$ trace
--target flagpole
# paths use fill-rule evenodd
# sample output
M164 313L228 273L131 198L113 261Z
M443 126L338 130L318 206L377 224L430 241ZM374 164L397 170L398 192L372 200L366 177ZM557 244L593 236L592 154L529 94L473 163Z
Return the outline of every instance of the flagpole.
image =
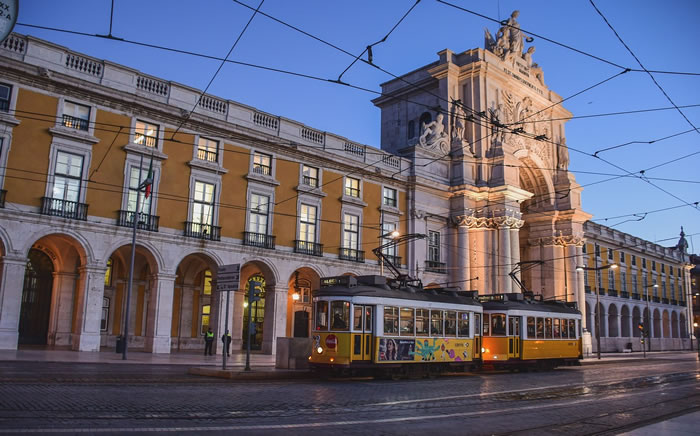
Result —
M122 360L127 360L128 329L129 327L129 317L130 299L132 290L136 244L136 234L138 221L137 216L139 208L141 184L141 180L143 159L143 155L141 153L139 169L139 178L137 188L137 193L136 206L133 214L133 218L132 241L128 285L126 300L125 320L124 324L123 337Z

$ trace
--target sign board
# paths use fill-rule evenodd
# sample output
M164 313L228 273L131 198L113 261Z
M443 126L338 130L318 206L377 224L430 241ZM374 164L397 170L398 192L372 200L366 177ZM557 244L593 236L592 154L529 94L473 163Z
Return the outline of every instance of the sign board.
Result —
M230 291L235 291L239 289L240 275L240 264L232 264L228 265L223 265L218 268L216 281L217 285L217 291L221 292Z

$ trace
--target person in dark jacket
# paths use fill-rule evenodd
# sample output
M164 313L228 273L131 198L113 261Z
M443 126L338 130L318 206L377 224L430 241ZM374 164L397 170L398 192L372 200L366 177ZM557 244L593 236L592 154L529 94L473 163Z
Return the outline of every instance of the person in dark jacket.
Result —
M228 355L226 356L230 356L230 351L231 343L232 339L229 331L227 329L226 332L221 338L224 346L224 352Z
M214 338L214 334L211 328L209 328L207 332L205 334L205 346L204 355L212 355L212 347Z

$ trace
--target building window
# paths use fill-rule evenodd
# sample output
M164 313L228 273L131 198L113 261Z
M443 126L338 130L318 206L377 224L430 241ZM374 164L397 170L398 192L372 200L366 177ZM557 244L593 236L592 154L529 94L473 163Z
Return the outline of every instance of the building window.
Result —
M672 282L670 284L670 298L675 300L675 284L676 283Z
M148 169L142 170L136 167L131 167L129 182L129 189L127 203L127 212L135 212L140 183L144 181L147 176ZM149 215L151 214L151 201L152 195L145 199L145 195L141 194L139 202L139 209L138 213Z
M648 279L646 275L643 275L642 278L642 282L643 290L647 295L648 291Z
M384 222L382 226L382 234L383 236L382 241L382 245L390 244L382 249L382 253L386 256L396 258L397 254L397 246L393 243L392 233L397 230L397 223L388 223Z
M653 286L657 284L655 279L654 281L653 279L653 285L652 283L653 295L654 297L658 297L659 286Z
M607 250L608 254L608 258L609 260L613 260L614 258L614 250L612 248L608 248Z
M647 263L646 258L642 258L642 268L645 269L647 268Z
M253 172L259 174L270 176L272 173L272 166L271 168L272 157L269 155L257 152L255 152L253 158Z
M10 107L10 102L12 91L12 86L5 84L0 84L0 111L4 112L8 112Z
M302 184L315 188L319 187L319 180L318 176L319 170L316 168L305 165L303 165L302 170Z
M595 272L597 277L596 282L597 280L597 286L599 290L603 289L602 282L602 275L601 270L596 270Z
M208 330L210 323L210 316L211 306L208 304L204 305L202 305L201 312L201 327L200 331L202 335L205 335Z
M198 145L197 156L198 159L210 162L218 163L218 154L219 142L211 139L200 137L198 141Z
M665 273L665 264L661 264L661 273Z
M667 293L667 286L666 281L662 281L662 296L663 298L667 298L668 294Z
M192 222L196 224L205 225L212 225L213 221L214 203L214 198L215 186L212 184L196 181L193 202Z
M105 278L104 285L107 287L112 285L113 262L114 261L110 257L107 262L107 268L105 274Z
M636 274L632 274L631 276L632 288L634 294L638 294L638 287L637 276Z
M624 264L625 262L625 254L624 252L620 252L619 257L620 255L620 263Z
M625 271L621 271L620 275L621 279L621 291L623 292L627 292L627 278L626 273Z
M300 213L300 223L299 240L304 242L315 243L316 239L316 226L317 208L314 206L303 204L302 203Z
M595 247L595 255L596 257L600 257L600 247L596 242Z
M78 130L88 131L90 115L90 107L68 101L64 102L62 121L62 125L66 127Z
M609 270L608 273L608 277L609 287L607 287L611 290L615 290L615 275L613 270Z
M652 261L652 271L656 271L656 262L654 261Z
M361 180L349 177L345 177L345 195L352 197L360 198L360 181Z
M108 329L109 314L110 306L110 298L104 297L103 298L102 310L101 319L100 330L105 333Z
M359 235L359 216L349 214L345 214L343 221L343 248L348 249L357 250L359 241L358 237Z
M589 285L588 271L583 271L584 282L584 286L586 287L590 286Z
M137 144L153 148L157 146L158 141L158 137L159 127L158 125L145 122L146 121L137 120L135 124L134 143Z
M212 291L212 274L211 270L206 269L204 273L203 291L203 295L211 295Z
M440 232L434 231L428 231L428 260L432 262L441 262L440 249Z
M248 232L266 235L268 232L268 215L270 198L267 196L256 194L251 194L250 199L250 216L248 226Z
M393 207L397 207L398 203L397 196L397 190L392 188L384 187L383 190L383 205Z
M638 265L637 264L636 259L636 255L631 255L631 264L634 266Z
M587 252L587 245L589 245L584 243L582 246L582 251L585 255Z
M80 199L81 181L82 174L83 156L72 154L59 151L57 154L57 160L54 175L54 181L52 193L53 200L63 200L77 203Z

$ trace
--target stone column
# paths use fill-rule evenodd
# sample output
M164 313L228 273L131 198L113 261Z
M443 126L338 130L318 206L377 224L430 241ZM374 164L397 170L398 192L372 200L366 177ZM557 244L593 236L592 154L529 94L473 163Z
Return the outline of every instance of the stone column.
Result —
M520 249L519 242L520 234L519 236L520 228L525 223L521 219L519 225L509 228L510 235L511 255L511 260L512 266L511 271L520 261ZM513 283L512 292L519 293L523 291ZM518 279L522 282L522 278L520 272L519 271L515 274ZM513 281L509 277L508 280Z
M169 354L171 347L171 336L173 304L174 289L176 274L160 273L152 276L152 286L149 295L149 299L147 313L145 349L153 353L158 353Z
M262 349L264 354L275 354L276 350L276 338L281 337L285 337L287 316L287 304L288 292L286 288L277 287L272 289L269 285L266 289L266 298L273 297L271 301L266 299L265 318Z
M570 244L565 247L564 253L566 257L565 261L566 269L566 301L578 301L578 274L576 270L576 266L584 264L578 264L578 253L580 246L578 245Z
M240 290L236 292L232 292L232 306L233 316L231 330L232 340L232 344L231 346L232 350L238 350L242 349L243 343L242 338L243 332L244 312L248 308L244 308L245 294L245 290Z
M469 228L463 225L457 226L457 245L456 249L457 253L456 260L457 258L457 269L455 270L454 279L456 285L462 289L470 289L470 285L469 278L470 280L469 241Z
M64 272L53 272L53 278L52 305L49 334L49 344L54 345L70 345L72 314L74 309L73 302L73 298L76 287L76 282L79 276L77 274Z
M509 275L510 272L513 268L511 254L510 227L507 223L504 223L498 227L499 245L499 255L497 258L497 264L500 265L498 278L499 284L498 288L500 293L511 293L513 288L512 284L512 280Z
M216 319L210 319L210 324L215 333L214 348L216 354L222 354L223 350L223 343L220 338L225 334L226 328L226 308L227 292L217 292L215 288L212 289L211 308L211 314L216 315ZM243 294L245 291L230 291L228 309L228 326L229 332L233 331L234 305L235 295L239 293ZM232 350L235 349L234 344L234 337L232 333ZM267 299L269 295L266 287L266 307L268 303ZM266 313L265 319L268 317Z
M78 271L80 276L76 288L76 314L73 332L71 340L71 346L73 350L80 351L90 351L99 352L100 344L100 328L104 290L104 279L107 267L103 264L80 267Z
M584 279L584 275L587 271L576 271L574 268L576 287L571 289L575 289L575 297L578 304L578 308L581 313L583 326L586 330L590 328L587 324L585 284ZM583 250L581 245L574 245L570 246L570 253L572 246L575 251L576 258L573 258L576 266L585 266L583 255Z
M7 255L0 258L0 349L11 350L16 350L18 343L18 332L22 295L27 258L20 256L9 256Z
M487 250L490 233L488 229L483 227L476 226L469 229L469 234L474 248L471 252L475 257L475 262L471 264L471 268L474 273L474 278L478 277L478 280L471 282L471 288L478 290L481 295L494 293L489 276L491 268L485 268L490 254Z

